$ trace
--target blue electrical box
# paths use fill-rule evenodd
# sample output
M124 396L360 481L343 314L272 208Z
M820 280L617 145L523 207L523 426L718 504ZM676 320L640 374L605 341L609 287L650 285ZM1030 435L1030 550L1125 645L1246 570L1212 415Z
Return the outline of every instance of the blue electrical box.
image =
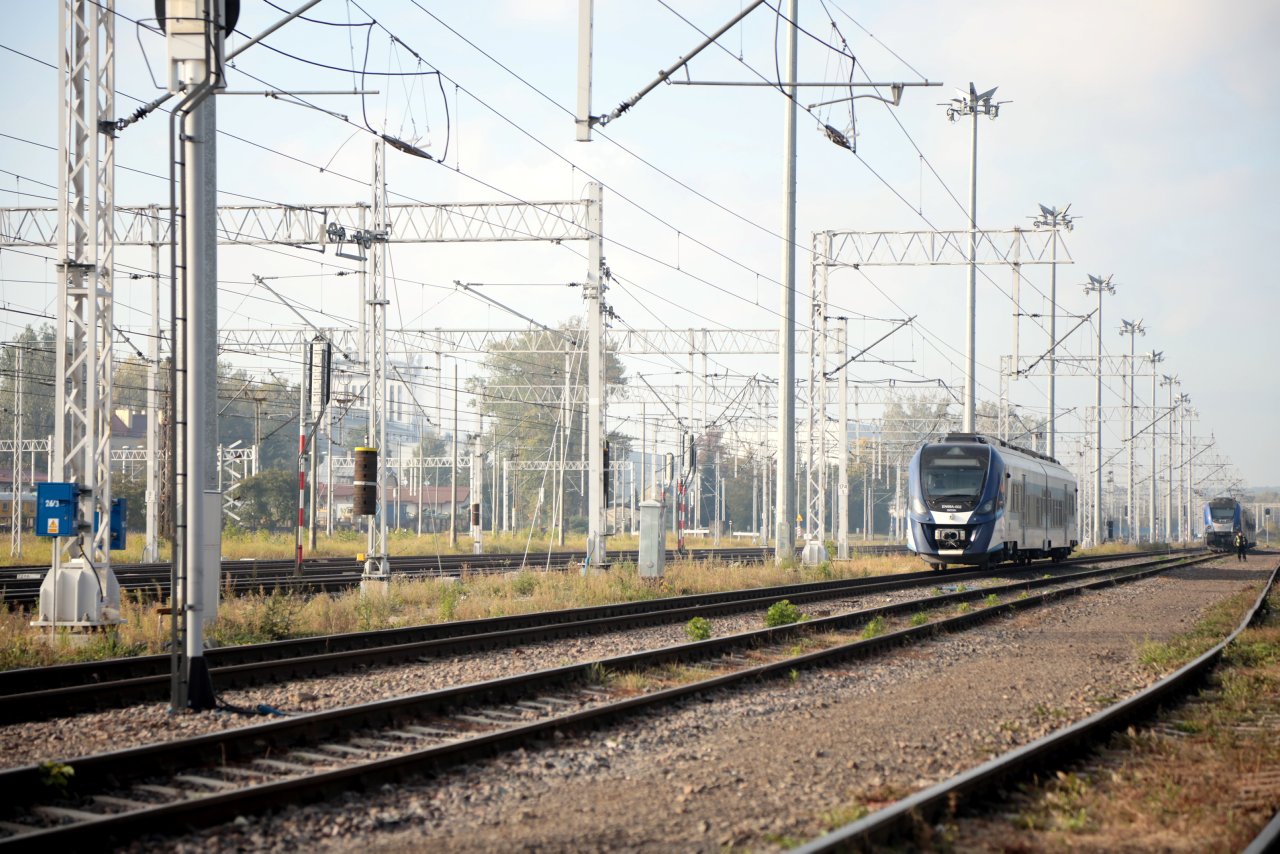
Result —
M109 550L123 550L126 546L127 510L127 498L113 498L110 516L110 533Z
M35 534L39 536L50 537L71 536L77 532L75 522L79 487L76 483L54 482L37 483L37 513Z
M125 548L127 519L127 499L113 497L109 522L109 535L108 550L121 550ZM95 523L94 530L96 535L100 521L100 515L95 511Z

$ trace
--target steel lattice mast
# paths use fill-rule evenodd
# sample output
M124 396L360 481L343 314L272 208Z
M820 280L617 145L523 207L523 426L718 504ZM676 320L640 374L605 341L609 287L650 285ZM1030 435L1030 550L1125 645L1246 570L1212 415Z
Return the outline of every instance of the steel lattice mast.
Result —
M66 0L60 21L59 84L60 88L57 256L60 276L56 337L55 431L51 477L78 485L76 530L59 534L54 544L51 570L42 587L38 624L92 626L119 623L119 589L111 569L109 551L111 496L109 468L112 367L114 137L114 1Z

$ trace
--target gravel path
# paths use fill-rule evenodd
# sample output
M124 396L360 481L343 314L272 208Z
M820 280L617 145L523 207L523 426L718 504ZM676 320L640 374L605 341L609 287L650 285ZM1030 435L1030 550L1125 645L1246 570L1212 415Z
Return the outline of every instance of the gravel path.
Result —
M637 718L590 735L555 740L541 750L511 754L431 779L262 818L249 818L163 845L181 851L238 850L433 851L660 851L773 850L810 838L857 816L850 807L886 802L1044 734L1152 681L1136 658L1143 640L1162 641L1187 630L1217 601L1259 585L1265 574L1260 558L1243 565L1223 561L1097 592L893 653L885 658L801 674L796 681L776 681ZM161 843L139 840L136 851Z

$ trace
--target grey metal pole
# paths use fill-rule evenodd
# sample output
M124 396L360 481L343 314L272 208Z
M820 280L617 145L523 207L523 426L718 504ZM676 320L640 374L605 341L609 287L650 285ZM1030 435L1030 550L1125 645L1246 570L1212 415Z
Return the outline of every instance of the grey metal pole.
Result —
M326 457L326 536L332 537L333 530L333 414L331 409L326 412L328 421L326 431L327 448Z
M977 179L978 111L975 103L972 115L971 157L970 167L969 244L969 264L966 297L967 328L966 337L966 376L963 403L963 417L962 432L971 433L975 431L976 367L976 263L977 241L976 207L977 201Z
M1102 289L1098 288L1098 314L1096 344L1097 348L1097 355L1095 375L1095 437L1094 460L1095 465L1094 520L1094 545L1102 543L1102 381Z
M646 486L647 474L646 456L647 454L647 429L646 406L643 401L641 404L641 431L640 450L641 454L640 477L640 488L642 495L642 500L646 500L643 495Z
M24 351L25 347L20 344L16 347L15 403L13 421L13 455L11 486L11 512L10 517L11 531L11 556L16 557L20 555L22 550L22 449L23 420ZM32 479L34 485L34 471Z
M564 363L564 386L562 396L559 465L557 476L557 487L555 499L555 525L557 533L557 542L562 548L565 544L565 509L566 499L565 486L569 437L573 416L571 405L571 357L566 351Z
M207 97L183 117L186 266L185 284L186 318L185 436L187 476L185 480L186 526L186 650L188 678L188 706L197 709L212 708L216 702L204 655L204 622L216 613L217 574L220 570L220 496L217 490L217 462L212 458L217 446L216 401L217 323L216 171L215 98ZM205 592L215 590L213 602L206 601ZM213 584L206 583L207 574L214 574Z
M472 548L474 554L483 554L483 521L481 517L481 510L483 491L483 472L480 445L480 436L478 432L472 443L469 479L470 484L468 501L469 507L469 531L473 539Z
M1160 354L1153 351L1151 355L1151 407L1152 419L1150 454L1150 480L1148 493L1149 505L1149 516L1148 520L1150 541L1155 543L1157 536L1156 530L1157 476L1157 436L1155 412L1157 403L1156 366L1161 360Z
M578 33L579 37L578 52L578 74L577 111L575 120L577 141L589 142L591 138L591 118L590 114L592 77L593 10L594 0L579 0Z
M153 280L151 307L150 340L148 344L147 409L147 451L145 501L146 526L145 541L142 558L144 562L159 562L159 534L160 476L159 454L160 444L159 421L160 319L160 271L159 264L160 242L160 217L158 205L150 208L153 228L152 233L151 256Z
M839 458L837 496L837 509L835 523L837 538L837 558L843 560L848 559L849 553L848 519L849 515L848 500L849 496L848 473L847 387L847 346L848 320L844 319L841 326L839 343L841 366L839 370L838 414L838 448Z
M784 257L783 261L779 347L779 410L777 452L777 505L775 517L776 544L775 559L780 563L793 557L795 546L794 526L795 510L795 386L796 198L796 104L797 52L798 0L788 0L786 28L785 90L788 96L785 108L784 133Z
M1055 357L1057 341L1056 336L1056 274L1058 231L1056 222L1053 228L1051 252L1051 277L1049 297L1049 322L1048 331L1050 346L1048 357L1048 379L1047 402L1048 411L1047 426L1047 455L1055 459L1056 435L1056 361ZM1016 372L1017 368L1016 362L1013 367Z
M1128 389L1128 424L1127 505L1126 511L1128 532L1125 542L1138 542L1135 498L1135 447L1136 439L1134 435L1135 421L1134 413L1135 399L1134 388L1136 375L1135 366L1136 344L1136 334L1130 334L1130 343Z
M456 518L456 504L458 453L458 367L455 359L454 372L453 397L453 433L451 445L450 495L449 544L451 548L456 547L457 541Z
M599 568L605 566L606 556L604 449L606 408L605 356L603 330L604 293L605 285L602 274L603 251L602 224L602 187L593 181L588 186L588 266L584 296L587 301L588 327L588 427L587 432L589 481L587 489L588 512L587 551L581 571L585 574L592 567Z

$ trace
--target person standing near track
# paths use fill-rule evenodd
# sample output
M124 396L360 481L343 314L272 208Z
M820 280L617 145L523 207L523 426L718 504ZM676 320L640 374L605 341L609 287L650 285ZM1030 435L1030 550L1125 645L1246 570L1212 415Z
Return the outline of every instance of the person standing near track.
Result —
M1243 532L1237 532L1235 539L1235 543L1237 551L1238 561L1245 561L1246 557L1247 539Z

